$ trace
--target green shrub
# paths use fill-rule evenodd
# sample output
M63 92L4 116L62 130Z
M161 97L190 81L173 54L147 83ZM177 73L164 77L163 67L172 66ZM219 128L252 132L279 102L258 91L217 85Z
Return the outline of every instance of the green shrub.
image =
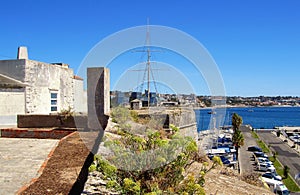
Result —
M179 131L179 128L174 125L175 124L170 124L169 126L171 129L173 133L175 133Z
M104 160L101 158L97 158L97 163L96 161L97 167L97 171L99 171L103 173L107 178L114 179L116 178L117 168L109 163L108 161Z
M111 114L110 114L112 118L112 121L120 124L121 125L123 124L131 118L129 110L126 108L120 106L118 107L112 108L111 110Z
M203 188L197 182L196 178L192 175L188 175L187 179L186 179L183 181L179 190L180 194L195 195L205 195L205 192Z
M97 166L94 164L93 164L89 167L88 171L91 172L96 171L97 170Z
M155 192L150 192L148 193L143 194L145 195L157 195L157 193Z
M120 186L116 180L109 180L106 185L107 188L110 189L121 190L120 187Z
M139 118L138 117L138 112L133 110L131 110L130 113L130 115L132 119L134 122L138 122Z
M134 182L132 179L126 178L122 181L124 182L123 187L124 193L133 194L140 194L141 190L140 182Z
M259 138L256 132L252 131L251 130L252 137L256 139L260 139Z
M95 156L93 165L89 169L96 169L102 173L108 181L106 187L117 189L124 194L146 194L150 195L173 194L204 194L203 187L205 180L205 174L218 165L223 163L218 157L214 157L212 167L204 163L198 177L190 176L185 179L183 174L186 168L196 161L194 157L198 154L198 148L194 138L181 136L177 127L172 127L174 130L173 134L168 138L160 131L151 130L144 136L131 134L120 126L118 133L122 137L114 140L106 140L104 146L109 148L113 154L108 161L103 159L99 156ZM121 167L119 170L115 167Z

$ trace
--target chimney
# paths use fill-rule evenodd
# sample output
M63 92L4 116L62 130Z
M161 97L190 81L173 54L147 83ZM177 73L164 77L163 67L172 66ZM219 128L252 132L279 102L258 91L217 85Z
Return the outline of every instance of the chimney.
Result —
M23 46L21 46L18 48L18 52L17 59L28 59L28 56L27 47Z

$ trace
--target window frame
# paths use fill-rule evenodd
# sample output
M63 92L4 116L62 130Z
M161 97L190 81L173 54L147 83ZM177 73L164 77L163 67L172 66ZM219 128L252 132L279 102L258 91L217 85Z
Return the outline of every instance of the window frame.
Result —
M58 112L58 91L50 91L50 112ZM56 103L53 103L54 102Z

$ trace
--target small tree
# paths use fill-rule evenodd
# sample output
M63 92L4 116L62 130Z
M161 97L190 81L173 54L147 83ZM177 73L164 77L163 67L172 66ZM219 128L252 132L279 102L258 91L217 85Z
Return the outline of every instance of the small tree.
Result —
M289 173L290 168L286 165L285 165L283 170L283 174L285 178L287 178Z
M234 113L232 117L232 125L234 132L232 139L233 145L235 146L237 158L238 160L238 149L242 146L244 145L244 138L242 132L240 131L240 127L243 122L242 117L240 116L236 113Z
M274 163L276 161L278 153L277 151L273 151L273 153L272 151L273 155Z
M244 145L244 137L241 131L240 130L236 130L236 132L235 130L232 138L233 144L234 145L236 150L237 158L238 160L238 149L242 146Z
M232 123L233 129L234 131L239 130L240 127L243 122L242 117L240 116L236 113L234 113L232 117Z
M57 118L60 122L61 125L65 125L64 124L68 119L69 118L73 116L74 116L74 111L73 111L71 106L67 106L69 107L65 109L63 109L59 112L56 114L58 114Z
M281 134L279 130L277 130L276 133L277 137L280 137L280 133Z

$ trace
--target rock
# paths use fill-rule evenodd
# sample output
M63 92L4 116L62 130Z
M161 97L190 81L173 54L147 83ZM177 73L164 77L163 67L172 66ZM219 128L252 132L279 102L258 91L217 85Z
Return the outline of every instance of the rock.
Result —
M95 171L89 173L88 178L85 184L83 192L80 194L85 195L97 195L101 194L102 195L115 195L122 194L114 189L108 189L107 190L106 185L109 180L105 179L104 180L104 176L101 172Z

